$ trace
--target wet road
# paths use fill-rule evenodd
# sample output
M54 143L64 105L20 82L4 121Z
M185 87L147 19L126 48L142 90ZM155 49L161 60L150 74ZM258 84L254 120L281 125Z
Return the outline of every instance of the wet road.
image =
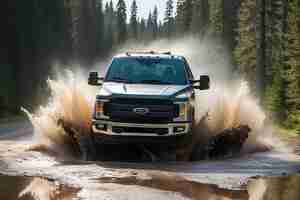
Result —
M130 163L108 162L85 162L73 159L70 157L59 157L39 152L27 150L32 142L32 126L27 122L18 122L0 126L0 173L12 176L19 176L40 177L49 180L56 181L71 188L76 188L68 198L63 197L55 197L51 199L119 199L250 199L249 194L245 188L251 177L266 176L274 176L292 174L300 171L300 156L290 153L273 152L253 154L246 155L240 158L231 159L216 161L205 161L189 163L183 162L155 163ZM2 189L1 184L7 183L7 176L0 176L0 190ZM32 179L27 185L31 183Z

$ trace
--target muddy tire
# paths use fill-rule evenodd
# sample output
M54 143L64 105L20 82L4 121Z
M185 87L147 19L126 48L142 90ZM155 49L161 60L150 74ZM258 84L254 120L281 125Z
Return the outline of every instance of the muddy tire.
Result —
M94 161L96 158L96 150L94 141L92 137L90 136L83 136L79 139L79 143L81 155L82 160L87 161Z

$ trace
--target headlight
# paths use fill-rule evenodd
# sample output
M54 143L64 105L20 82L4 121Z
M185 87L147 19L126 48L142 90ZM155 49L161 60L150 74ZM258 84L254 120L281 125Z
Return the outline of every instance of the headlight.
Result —
M95 118L98 119L107 119L110 117L106 116L105 117L104 110L104 106L107 101L108 103L108 100L97 100L95 104Z
M189 109L189 103L187 102L179 102L174 104L177 104L179 107L179 115L178 117L173 120L177 122L180 121L188 121Z

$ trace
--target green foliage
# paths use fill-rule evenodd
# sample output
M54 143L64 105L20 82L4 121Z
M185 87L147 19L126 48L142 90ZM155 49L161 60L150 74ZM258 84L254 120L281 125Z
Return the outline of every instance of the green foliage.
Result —
M215 35L222 35L223 31L223 16L224 18L223 11L223 1L225 0L211 0L209 1L210 19L210 26L211 32ZM246 0L245 2L247 2Z
M172 33L174 30L174 19L173 15L174 11L174 7L173 3L174 4L173 0L168 0L166 3L166 7L164 21L164 25L162 26L165 26L166 32L167 38L170 38L172 34Z
M126 5L124 0L119 0L117 4L117 15L116 13L117 18L118 36L118 43L121 44L125 42L127 38L127 10Z
M132 3L131 8L130 25L130 29L132 34L131 34L134 39L138 39L138 26L137 15L138 9L136 1L134 0Z
M108 2L110 3L107 2L105 6L104 15L104 41L103 45L106 52L110 52L112 50L113 46L115 43L114 30L115 30L114 26L116 21L116 18L114 10L114 6L112 1Z
M157 39L158 33L158 10L157 6L155 6L152 17L153 33L153 39Z
M192 20L193 14L193 5L194 5L192 0L178 0L177 3L177 7L175 20L176 26L176 31L179 36L185 33L189 33L191 29Z
M264 104L266 108L270 115L271 116L273 116L273 120L279 123L283 123L282 122L285 118L285 100L284 95L285 91L284 78L283 79L281 70L277 70L275 74L272 82L267 87L265 92L266 94L264 100Z
M289 3L288 22L287 27L288 31L286 35L286 63L285 61L286 67L286 74L287 88L286 92L287 100L287 107L288 117L286 122L290 127L300 129L300 33L300 0L290 0Z
M181 36L184 31L184 4L185 0L179 0L177 1L176 14L175 19L176 31L176 35L177 35Z
M97 23L96 28L96 36L97 34L96 42L96 46L97 50L96 50L98 55L102 55L105 51L103 43L104 43L104 18L103 7L102 0L97 0L96 3L96 19Z
M238 31L238 36L237 41L238 43L234 51L234 57L236 61L238 67L237 68L241 75L250 82L251 87L255 89L256 73L255 75L256 69L256 39L255 24L256 4L256 0L250 0L244 1L241 5L239 14Z

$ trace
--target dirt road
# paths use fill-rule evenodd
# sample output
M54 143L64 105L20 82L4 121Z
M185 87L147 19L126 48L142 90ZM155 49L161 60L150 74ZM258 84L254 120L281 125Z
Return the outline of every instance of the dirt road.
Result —
M271 152L245 155L239 158L215 161L206 161L189 163L183 162L155 163L130 163L108 162L85 162L66 157L59 157L39 152L29 151L28 148L32 141L32 128L29 122L19 122L0 127L0 173L11 176L22 176L39 177L57 181L62 184L78 189L72 198L85 199L200 199L248 199L249 197L245 187L251 177L264 176L270 176L295 173L300 171L300 156L291 153ZM0 177L0 191L2 185L8 178ZM33 182L37 180L33 178L29 185ZM35 185L42 187L39 183Z

